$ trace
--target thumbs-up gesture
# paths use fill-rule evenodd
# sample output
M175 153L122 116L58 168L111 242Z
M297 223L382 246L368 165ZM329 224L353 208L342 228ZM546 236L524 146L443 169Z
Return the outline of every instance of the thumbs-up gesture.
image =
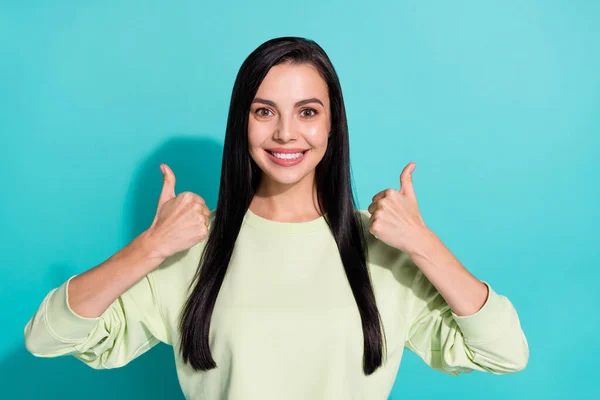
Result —
M154 253L161 257L166 258L180 251L190 248L206 238L208 233L210 211L201 196L191 192L185 192L175 195L175 176L171 169L165 164L161 164L164 178L163 187L158 202L156 214L151 226L148 230L153 238Z
M403 170L400 177L401 188L399 191L391 188L383 190L374 196L368 210L371 215L369 225L369 230L376 238L393 247L409 253L420 247L420 241L426 240L428 229L424 222L420 212L412 181L412 173L416 167L416 163L409 163Z

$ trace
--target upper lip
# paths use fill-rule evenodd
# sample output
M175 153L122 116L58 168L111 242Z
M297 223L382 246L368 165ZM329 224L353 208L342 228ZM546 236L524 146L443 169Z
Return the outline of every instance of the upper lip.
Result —
M308 150L309 149L291 148L269 148L271 149L266 149L267 151L281 153L298 153L303 152Z

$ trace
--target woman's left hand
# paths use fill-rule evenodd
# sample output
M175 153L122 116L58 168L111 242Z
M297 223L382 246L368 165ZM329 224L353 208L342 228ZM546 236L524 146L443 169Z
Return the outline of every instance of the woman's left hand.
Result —
M408 253L416 251L430 235L429 230L424 222L420 212L412 181L412 173L416 167L416 163L409 163L403 170L400 177L401 188L399 191L391 188L383 190L374 196L368 210L371 215L369 231L377 238L387 244Z

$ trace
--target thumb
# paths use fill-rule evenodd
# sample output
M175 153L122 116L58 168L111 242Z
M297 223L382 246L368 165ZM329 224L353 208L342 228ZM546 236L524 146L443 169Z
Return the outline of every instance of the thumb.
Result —
M415 196L413 184L412 179L412 173L416 167L416 163L409 163L403 170L400 176L401 192Z
M158 207L165 203L171 199L176 197L175 192L175 185L176 179L174 174L170 168L165 164L161 164L161 169L164 178L162 190L158 202Z

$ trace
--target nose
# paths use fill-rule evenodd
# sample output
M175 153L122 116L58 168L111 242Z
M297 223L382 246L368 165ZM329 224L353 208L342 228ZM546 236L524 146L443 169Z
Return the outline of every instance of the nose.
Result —
M282 117L280 119L273 136L274 136L274 140L281 142L288 142L296 139L297 135L296 129L294 124L293 117Z

